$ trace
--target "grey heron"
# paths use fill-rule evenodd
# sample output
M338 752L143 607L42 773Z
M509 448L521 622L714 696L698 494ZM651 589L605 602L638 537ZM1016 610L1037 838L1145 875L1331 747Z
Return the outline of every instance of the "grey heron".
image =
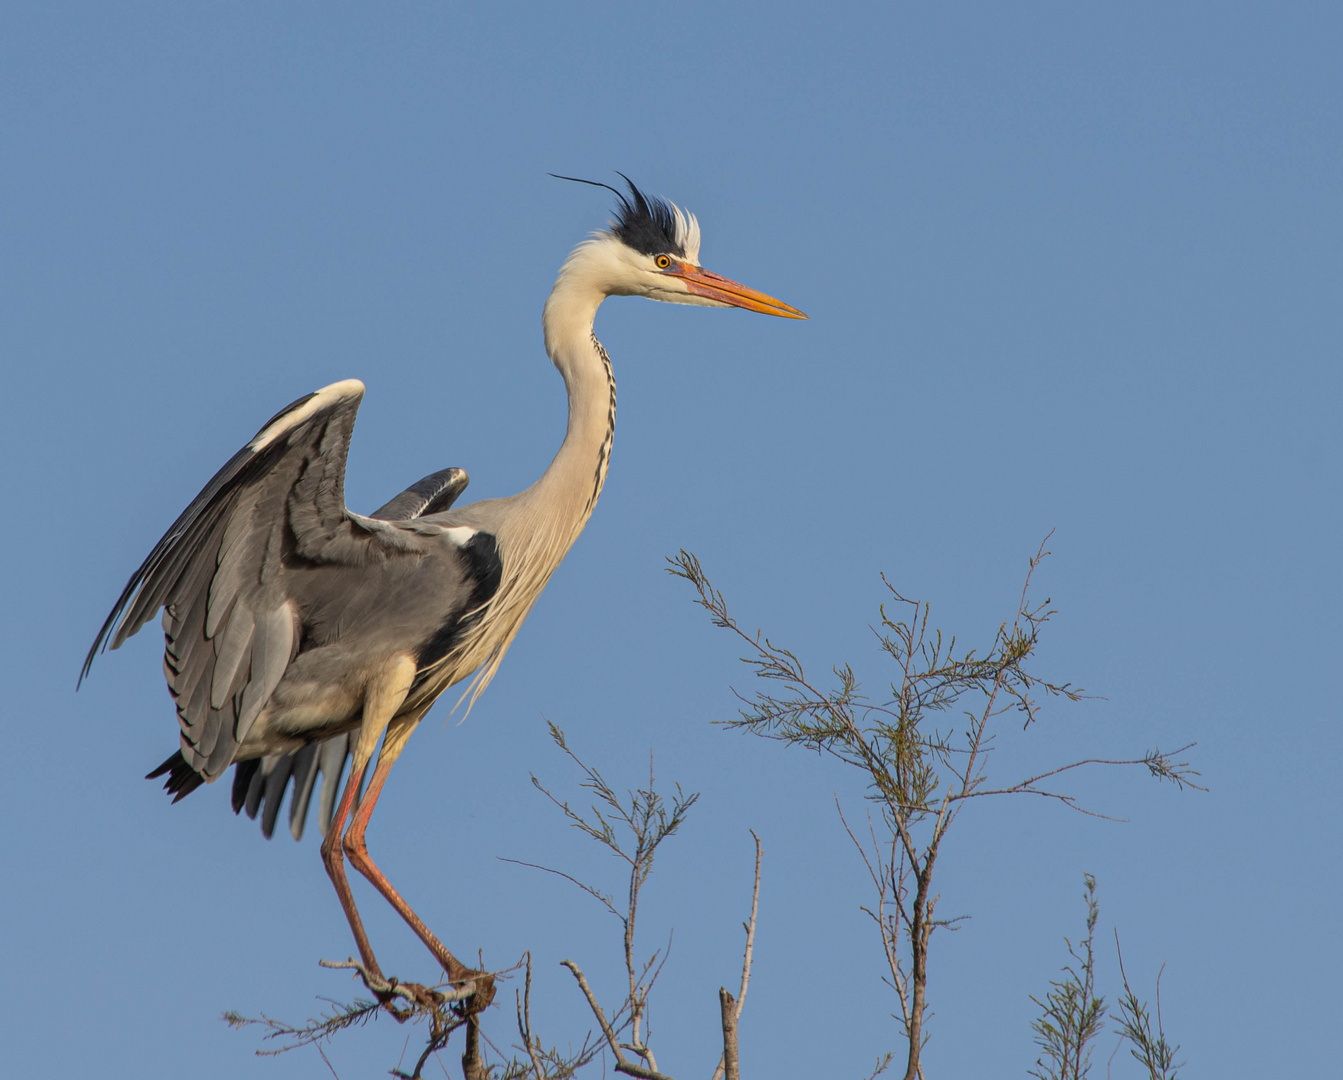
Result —
M162 537L126 585L84 660L81 682L99 650L119 647L162 608L164 672L180 726L179 749L155 771L176 801L234 767L233 808L254 815L264 806L262 828L269 837L289 782L291 832L300 837L317 775L321 775L322 856L368 972L382 978L345 874L344 855L407 922L455 981L466 971L408 905L369 856L364 835L389 771L429 707L447 688L475 674L463 695L474 702L491 680L527 614L593 512L608 472L617 400L611 361L592 330L603 299L616 294L806 319L797 309L699 266L700 232L696 217L668 202L646 195L627 179L628 194L601 183L620 198L610 225L578 245L563 263L543 311L544 344L568 391L568 425L561 447L539 480L520 494L453 507L469 478L458 468L428 476L368 516L345 506L344 477L349 439L365 386L350 378L306 395L279 412L221 468ZM338 802L335 797L348 752L351 768ZM365 774L381 739L376 765L365 787Z

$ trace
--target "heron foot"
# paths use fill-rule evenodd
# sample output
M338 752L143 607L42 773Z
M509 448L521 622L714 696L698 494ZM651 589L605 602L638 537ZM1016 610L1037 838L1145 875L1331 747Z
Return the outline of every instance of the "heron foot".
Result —
M419 1011L440 1012L444 1007L457 1002L465 1002L476 994L479 987L475 980L460 988L455 987L446 990L385 976L375 967L370 967L350 957L345 961L319 960L320 967L353 970L358 974L368 990L401 1023ZM493 996L493 978L483 973L475 973L489 980L491 1000ZM408 1009L398 1005L397 1001L403 1001L408 1005ZM471 1012L479 1011L472 1007Z

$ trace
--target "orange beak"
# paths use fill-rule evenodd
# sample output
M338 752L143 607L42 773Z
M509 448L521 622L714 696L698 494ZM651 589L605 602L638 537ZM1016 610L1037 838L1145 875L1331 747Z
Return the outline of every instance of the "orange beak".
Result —
M685 263L674 263L663 273L683 280L691 293L718 301L736 307L769 315L798 319L808 319L807 314L775 298L702 268Z

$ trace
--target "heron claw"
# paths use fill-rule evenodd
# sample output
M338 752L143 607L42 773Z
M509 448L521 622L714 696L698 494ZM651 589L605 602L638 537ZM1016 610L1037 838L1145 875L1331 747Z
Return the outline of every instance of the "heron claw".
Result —
M331 969L346 969L356 971L369 991L400 1023L409 1018L418 1010L438 1012L446 1005L457 1002L470 1002L466 1010L471 1013L479 1012L489 1005L494 996L493 976L483 972L467 972L468 978L449 990L443 990L417 983L405 983L394 977L386 977L375 967L365 965L352 957L344 961L319 960L320 966ZM395 1005L398 999L405 1000L412 1008L404 1009Z

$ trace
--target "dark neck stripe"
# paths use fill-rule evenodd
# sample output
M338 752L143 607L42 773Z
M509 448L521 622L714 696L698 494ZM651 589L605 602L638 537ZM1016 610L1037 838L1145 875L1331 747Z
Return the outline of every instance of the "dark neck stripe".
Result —
M609 388L609 400L607 430L599 450L595 472L593 489L585 508L585 516L591 513L600 494L609 465L610 454L613 442L616 412L616 385L609 355L594 334L592 338L592 343L603 364Z

